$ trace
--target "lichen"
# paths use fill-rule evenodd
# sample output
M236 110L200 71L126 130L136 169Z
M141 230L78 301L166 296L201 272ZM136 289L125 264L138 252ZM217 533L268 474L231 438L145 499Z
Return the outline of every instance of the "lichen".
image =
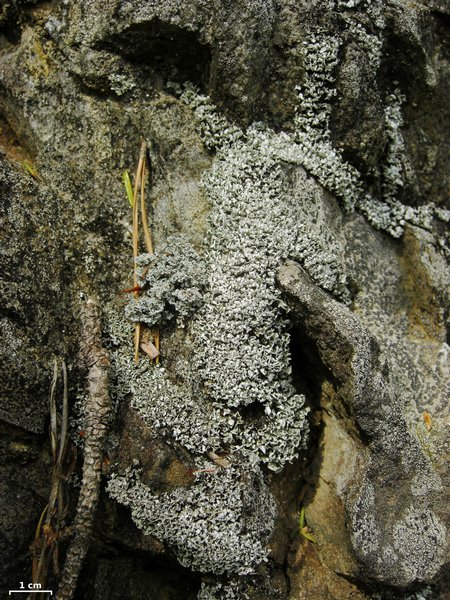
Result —
M405 512L403 518L394 525L393 537L395 550L401 557L401 563L404 569L408 569L410 578L419 581L429 581L434 577L445 555L446 527L436 515L428 509L421 509L410 505Z
M225 582L202 582L200 591L197 597L200 600L249 600L250 598L246 591L246 583L242 578L238 579L231 579Z
M333 146L330 130L330 118L333 100L336 95L335 73L339 64L339 52L343 42L343 37L319 27L311 30L303 43L305 71L303 81L296 87L298 102L295 119L295 131L291 134L284 132L276 133L266 131L266 138L270 137L271 155L303 167L317 178L321 185L337 197L345 211L359 210L375 228L385 231L396 238L401 237L405 224L410 223L431 231L436 209L434 203L415 208L402 204L397 197L398 190L403 186L403 170L408 168L401 131L402 123L401 104L407 100L398 89L387 95L385 107L385 130L388 141L386 160L382 168L383 181L381 197L375 197L365 188L362 176L357 169L345 160L341 151ZM248 132L242 131L219 114L211 101L190 84L185 84L184 89L179 91L181 99L193 109L200 125L200 131L207 148L219 150L246 139ZM377 2L369 10L380 34L368 33L360 23L347 16L345 20L365 53L372 68L376 72L380 64L381 46L381 32L385 24ZM340 9L350 8L353 3L338 3Z
M381 535L374 516L375 498L374 488L370 482L366 479L361 487L357 500L354 505L352 513L351 536L353 547L358 549L363 560L367 560L378 553L380 545L380 539Z
M188 81L183 87L174 83L169 83L168 87L173 89L180 97L184 103L188 105L194 113L200 125L200 133L205 144L208 149L215 149L226 144L229 145L244 137L244 132L237 126L230 122L216 110L216 108L209 97L199 92L198 88Z
M249 132L247 143L239 142L226 149L202 182L212 206L207 259L210 266L209 288L205 303L194 321L193 327L197 340L197 351L194 357L195 368L211 400L229 407L237 407L257 403L263 405L267 415L296 395L290 379L288 322L284 316L280 295L275 286L275 271L281 260L295 253L298 235L294 210L283 192L281 171L278 164L265 154L260 146L257 133ZM299 408L304 402L298 397Z
M326 189L338 199L344 211L360 210L373 225L399 238L407 221L430 228L434 207L413 208L402 205L395 196L403 184L402 174L401 95L397 92L386 99L387 148L382 198L369 195L358 170L345 161L342 153L333 146L330 130L331 106L336 93L335 78L342 38L318 28L304 41L304 78L297 90L299 99L294 133L276 132L257 122L244 131L228 121L205 95L189 84L178 90L182 101L194 111L205 146L216 153L211 168L203 174L201 185L210 207L207 236L200 256L186 246L179 252L180 238L170 240L155 257L145 256L138 258L143 296L127 308L128 317L152 325L161 325L182 316L191 342L190 358L176 378L164 368L132 363L131 354L116 348L112 369L120 383L122 396L131 393L131 402L145 421L189 449L199 464L204 452L226 450L232 466L197 478L193 486L157 496L131 473L111 479L108 490L113 497L130 507L137 526L173 546L181 563L202 572L246 574L267 557L265 546L273 524L273 503L259 470L260 462L278 472L306 446L308 431L304 398L293 385L289 349L289 316L275 283L275 273L282 259L299 260L316 284L345 303L350 301L343 258L333 250L340 245L312 225L305 214L305 206L315 211L312 188L305 185L299 201L294 195L287 172L293 167L304 167ZM372 520L365 519L375 501L373 487L362 489L354 508L353 537L364 561L378 552L380 531ZM255 508L258 519L266 518L267 527L251 524L252 540L242 528L243 516L254 501L242 490L260 488L265 509ZM358 25L356 37L376 70L380 57L380 38ZM201 587L204 598L234 598L235 588L217 583ZM248 487L241 475L253 470L256 476ZM217 506L226 506L223 521L217 519ZM356 2L339 3L342 10L351 9Z
M222 448L242 452L251 463L264 462L272 469L279 470L296 456L306 442L307 428L304 400L292 384L289 347L289 324L280 293L275 286L275 272L281 260L290 257L307 260L312 273L325 288L345 293L345 282L331 252L317 244L298 224L304 219L300 205L294 203L284 189L284 178L279 159L273 158L271 140L258 128L247 130L246 137L223 147L220 155L203 179L202 186L211 206L208 236L203 257L194 256L184 241L180 252L172 238L159 253L160 258L144 256L137 260L141 266L153 262L141 283L149 283L150 289L142 299L128 307L128 315L151 325L162 322L174 300L166 301L180 284L198 290L199 268L208 275L200 303L199 293L194 295L196 310L190 325L190 334L194 340L188 372L183 374L186 385L179 387L171 381L164 369L133 368L128 357L117 357L115 368L129 380L124 386L132 391L132 404L151 425L165 429L188 449L197 454Z
M243 575L253 572L256 565L268 559L266 544L273 527L275 515L275 504L259 469L247 470L233 466L226 469L218 469L212 473L206 472L198 473L192 486L178 488L169 493L155 494L145 485L139 481L138 473L128 472L122 477L112 476L108 484L108 492L115 499L131 508L133 519L139 528L147 534L154 535L176 549L178 559L181 564L202 572L210 572L218 575L228 573Z
M157 250L155 254L142 254L137 257L136 262L138 269L138 282L142 290L138 300L131 300L126 309L126 317L132 321L145 323L151 327L160 327L177 318L182 322L193 314L202 303L202 290L206 283L203 266L200 258L186 237L179 235L168 238Z
M136 87L136 83L132 80L128 74L118 73L111 73L108 77L111 89L119 96L122 96L127 93L131 91Z
M333 147L330 136L329 118L331 113L331 102L336 93L334 82L334 72L338 63L338 54L341 43L340 37L320 31L312 33L304 43L306 75L303 84L297 87L299 102L296 119L296 142L301 145L304 156L302 164L315 176L321 184L338 198L346 211L358 208L375 228L386 231L394 237L401 237L406 221L430 229L435 204L423 207L413 208L402 204L397 198L398 189L403 186L402 168L406 161L401 127L403 123L400 105L407 100L398 89L387 96L385 111L385 130L389 141L386 159L383 170L382 198L376 198L365 190L360 173L351 165L345 161L340 151ZM356 24L357 37L365 50L372 68L376 71L380 63L380 39L375 35L368 34L360 24Z
M402 157L404 153L404 141L401 132L403 121L401 110L401 105L406 99L404 95L398 89L387 97L385 112L385 128L387 133L388 139L387 157L383 169L383 195L385 199L395 199L399 188L404 186L402 171Z
M228 449L239 450L251 464L256 464L260 461L265 462L272 470L279 471L286 462L293 460L304 445L307 431L306 414L301 395L293 395L278 403L266 406L267 412L254 419L249 418L239 410L208 402L194 394L187 393L184 389L171 382L166 371L162 367L150 370L146 365L133 369L132 360L125 360L122 367L116 369L123 373L134 373L133 381L128 375L128 388L132 393L132 403L146 421L155 427L165 430L188 449L197 454L202 454L210 450Z

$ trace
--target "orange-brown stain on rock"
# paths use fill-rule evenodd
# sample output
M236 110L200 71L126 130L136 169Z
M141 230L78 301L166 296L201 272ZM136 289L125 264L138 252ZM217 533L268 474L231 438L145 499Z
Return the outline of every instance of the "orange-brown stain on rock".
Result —
M425 266L422 262L421 256L423 249L419 240L415 237L414 233L410 228L406 228L403 239L403 251L400 258L400 265L403 275L403 288L409 304L407 311L409 326L409 333L411 337L425 340L442 341L445 335L444 321L442 312L442 308Z
M295 553L291 554L288 560L288 575L290 583L290 600L369 600L367 596L352 583L345 578L338 575L324 565L314 544L305 543L300 545Z

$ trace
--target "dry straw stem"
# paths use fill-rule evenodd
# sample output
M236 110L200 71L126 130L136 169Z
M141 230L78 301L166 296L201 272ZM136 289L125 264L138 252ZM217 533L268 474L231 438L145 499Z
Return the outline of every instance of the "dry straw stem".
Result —
M55 358L49 398L50 420L50 436L53 461L53 467L49 500L40 517L36 530L34 544L35 554L32 565L32 581L45 587L50 560L53 559L53 567L55 574L58 574L58 542L66 509L63 494L63 482L65 478L63 470L67 452L68 400L67 368L63 360L61 369L63 377L63 401L61 422L58 432L58 418L56 402L56 389L59 373L58 362ZM36 593L30 593L30 598L34 598Z
M133 195L133 236L134 282L134 288L138 288L137 274L135 261L139 253L139 215L137 198L140 188L140 203L141 217L144 234L145 243L147 252L152 255L154 254L153 242L148 222L145 198L145 170L147 147L146 142L142 140L140 154L135 180ZM141 324L136 322L134 341L134 359L136 363L139 361L139 354L141 334ZM159 365L159 351L160 343L159 330L154 331L154 339L156 351L155 363ZM136 290L133 295L137 299L140 292Z
M141 189L141 214L145 240L147 252L152 255L154 254L154 250L153 245L151 234L148 224L147 214L145 200L145 159L142 170ZM159 364L160 337L159 330L154 330L154 345L156 350L156 354L153 358L151 355L151 360L155 359L155 363ZM149 179L151 175L149 168Z
M142 178L142 174L145 162L146 142L142 140L139 160L135 180L133 196L133 248L134 276L133 280L135 289L138 285L136 267L136 259L139 253L139 221L138 198L139 188L143 181ZM141 324L136 322L134 341L134 359L136 363L139 361L139 349L141 329ZM134 295L137 300L139 293L137 290Z
M45 581L43 577L43 566L46 561L45 559L45 555L47 551L47 546L45 538L41 540L42 532L42 527L49 505L47 504L42 512L36 529L34 541L35 555L34 553L32 564L32 583L38 583L45 584ZM37 548L41 547L39 558L37 555Z
M152 240L151 235L148 224L147 214L145 202L145 160L142 167L141 180L141 214L144 233L146 248L147 252L152 255L154 253Z
M139 253L139 213L137 200L140 186L143 181L142 178L142 172L144 167L146 148L146 142L142 141L139 160L135 180L133 195L133 247L134 269L134 285L136 288L138 284L137 279L137 275L135 261ZM136 298L139 292L135 292L135 296Z

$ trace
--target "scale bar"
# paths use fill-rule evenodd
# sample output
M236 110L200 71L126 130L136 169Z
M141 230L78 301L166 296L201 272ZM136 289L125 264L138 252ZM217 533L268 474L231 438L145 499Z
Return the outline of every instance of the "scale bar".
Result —
M9 590L9 596L13 593L29 593L27 594L36 593L49 593L50 595L54 594L52 590L38 589L23 589L18 590Z

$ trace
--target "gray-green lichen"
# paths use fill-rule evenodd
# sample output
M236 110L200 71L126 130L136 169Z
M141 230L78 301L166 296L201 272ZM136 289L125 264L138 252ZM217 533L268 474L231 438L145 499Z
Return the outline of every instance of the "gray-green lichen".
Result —
M300 207L283 190L283 171L266 150L266 137L256 129L247 133L247 138L229 146L204 177L203 188L212 206L209 221L210 228L203 259L208 278L201 305L193 317L190 327L194 343L189 373L184 374L190 389L179 388L170 381L163 369L149 369L132 376L133 404L151 424L168 429L175 438L195 453L228 448L241 451L253 461L261 460L277 471L294 458L305 443L307 428L303 398L292 385L289 346L289 325L280 295L275 286L275 272L281 260L288 257L301 257L310 245L310 260L315 253L319 259L310 267L325 287L346 290L339 269L326 268L336 261L328 250L306 243L310 234L302 232ZM258 412L257 418L250 418L239 409L251 405ZM153 323L155 312L152 304L148 318L140 312L142 320ZM186 266L176 262L177 277ZM123 372L129 371L124 363Z
M403 122L401 106L407 99L397 88L387 96L385 106L385 128L388 145L385 162L382 166L383 183L381 197L374 196L365 189L361 175L358 170L347 162L331 140L330 121L333 99L336 95L335 72L339 62L339 52L342 45L342 38L319 27L312 30L304 43L304 60L305 74L303 82L296 87L298 99L294 134L266 132L266 136L271 138L269 147L272 156L302 166L315 176L322 186L334 194L340 201L345 211L359 210L375 228L385 231L394 237L400 237L403 233L405 224L410 223L431 230L436 209L434 203L415 208L402 204L397 198L397 191L404 186L404 172L410 168L404 153L404 145L401 129ZM220 149L246 137L249 132L244 132L217 114L210 100L187 83L180 98L195 110L206 147ZM354 22L348 17L348 23L357 33L356 37L367 56L374 73L379 69L381 55L381 34L368 33L359 22ZM385 21L379 14L379 3L375 3L369 8L381 33Z
M235 580L231 580L225 583L215 582L217 583L202 582L201 588L198 595L198 600L249 600L249 597L245 590L245 586L241 580L237 579Z
M176 549L180 563L195 570L217 574L232 573L243 575L253 572L256 565L267 559L266 543L272 530L275 516L275 504L259 469L248 470L232 466L225 469L218 469L214 472L200 472L196 474L194 483L189 487L180 487L169 493L155 494L139 480L136 473L130 472L122 477L112 476L108 485L109 495L131 508L133 519L139 528L147 534L154 535Z
M136 260L139 285L142 289L138 300L131 300L125 311L127 318L133 321L146 323L150 327L161 327L177 316L181 321L191 316L202 304L202 288L207 284L203 266L200 258L189 242L183 235L169 237L157 250L155 254L141 254Z
M239 450L253 464L263 461L273 470L280 470L285 463L293 459L304 444L307 427L302 396L294 395L277 404L273 403L261 407L267 411L256 419L250 419L236 409L207 401L193 394L188 394L170 380L164 368L149 369L145 366L136 369L134 379L130 386L133 405L148 423L169 433L179 442L197 455L212 450L226 449ZM134 371L131 360L126 362L120 369L122 373L126 370Z
M412 506L408 506L404 513L403 518L395 524L393 535L395 551L402 557L402 566L409 568L408 576L412 579L423 580L431 579L436 573L436 565L445 561L445 543L447 531L443 522L430 510Z
M127 307L127 317L153 325L163 325L175 317L181 317L192 345L182 373L172 374L163 367L133 366L130 355L117 350L113 367L121 384L121 394L131 393L131 402L146 422L176 440L197 457L209 451L228 450L232 467L196 480L193 486L157 496L131 473L110 480L109 494L131 508L134 521L142 529L173 546L181 563L196 570L241 575L249 572L266 557L265 546L273 524L262 530L254 527L252 545L238 525L248 500L242 506L234 500L243 497L243 474L252 468L259 478L259 462L278 472L307 444L306 401L293 385L289 349L289 317L274 280L280 262L290 257L301 263L318 286L348 305L350 300L343 251L335 231L327 232L308 215L308 208L316 214L318 189L330 191L339 201L345 212L360 210L372 225L399 238L408 222L430 230L435 211L432 204L418 209L403 205L396 196L404 185L405 165L401 106L407 99L396 89L385 98L384 121L387 142L380 197L372 196L365 187L362 176L333 144L329 125L336 91L335 73L344 39L317 27L304 42L304 78L299 88L294 133L277 133L259 122L244 130L231 123L216 110L210 99L188 84L178 91L182 101L194 111L205 146L216 153L211 169L205 172L200 185L211 208L206 239L199 256L183 238L173 237L151 257L147 254L138 258L143 296ZM363 562L379 552L381 531L374 516L375 490L367 484L355 502L351 535ZM348 17L349 28L355 25L356 38L374 72L380 67L382 37ZM199 598L244 598L242 590L217 583L203 585ZM303 166L321 185L305 183L299 198L292 194L292 172L303 171ZM228 503L228 538L208 506L210 501ZM362 405L366 363L352 365L355 373L355 400ZM385 26L373 2L373 18L380 30ZM339 10L351 9L357 2L339 2ZM271 502L268 491L265 511ZM421 480L415 488L425 489ZM392 546L392 557L399 554Z
M400 360L405 373L409 367L399 349L392 345L388 356L381 350L375 339L357 317L340 304L324 295L297 264L291 262L280 269L279 280L289 299L292 317L297 323L301 322L308 332L319 331L322 338L318 343L321 361L333 373L344 373L345 356L349 357L349 375L343 377L343 387L336 395L345 394L347 410L354 411L354 419L365 436L365 447L370 453L367 458L367 464L358 476L346 465L336 481L336 492L343 501L348 515L346 525L354 552L360 564L370 565L371 577L399 586L413 582L424 583L433 579L444 566L446 549L445 528L438 496L443 487L438 464L431 459L432 444L425 450L416 434L417 412L414 405L419 384L415 381L412 396L403 376L400 380L395 363ZM414 427L409 422L409 411L415 414ZM364 459L364 451L359 451L358 458ZM343 348L348 344L353 348L351 352ZM332 328L327 327L326 323L334 323Z

